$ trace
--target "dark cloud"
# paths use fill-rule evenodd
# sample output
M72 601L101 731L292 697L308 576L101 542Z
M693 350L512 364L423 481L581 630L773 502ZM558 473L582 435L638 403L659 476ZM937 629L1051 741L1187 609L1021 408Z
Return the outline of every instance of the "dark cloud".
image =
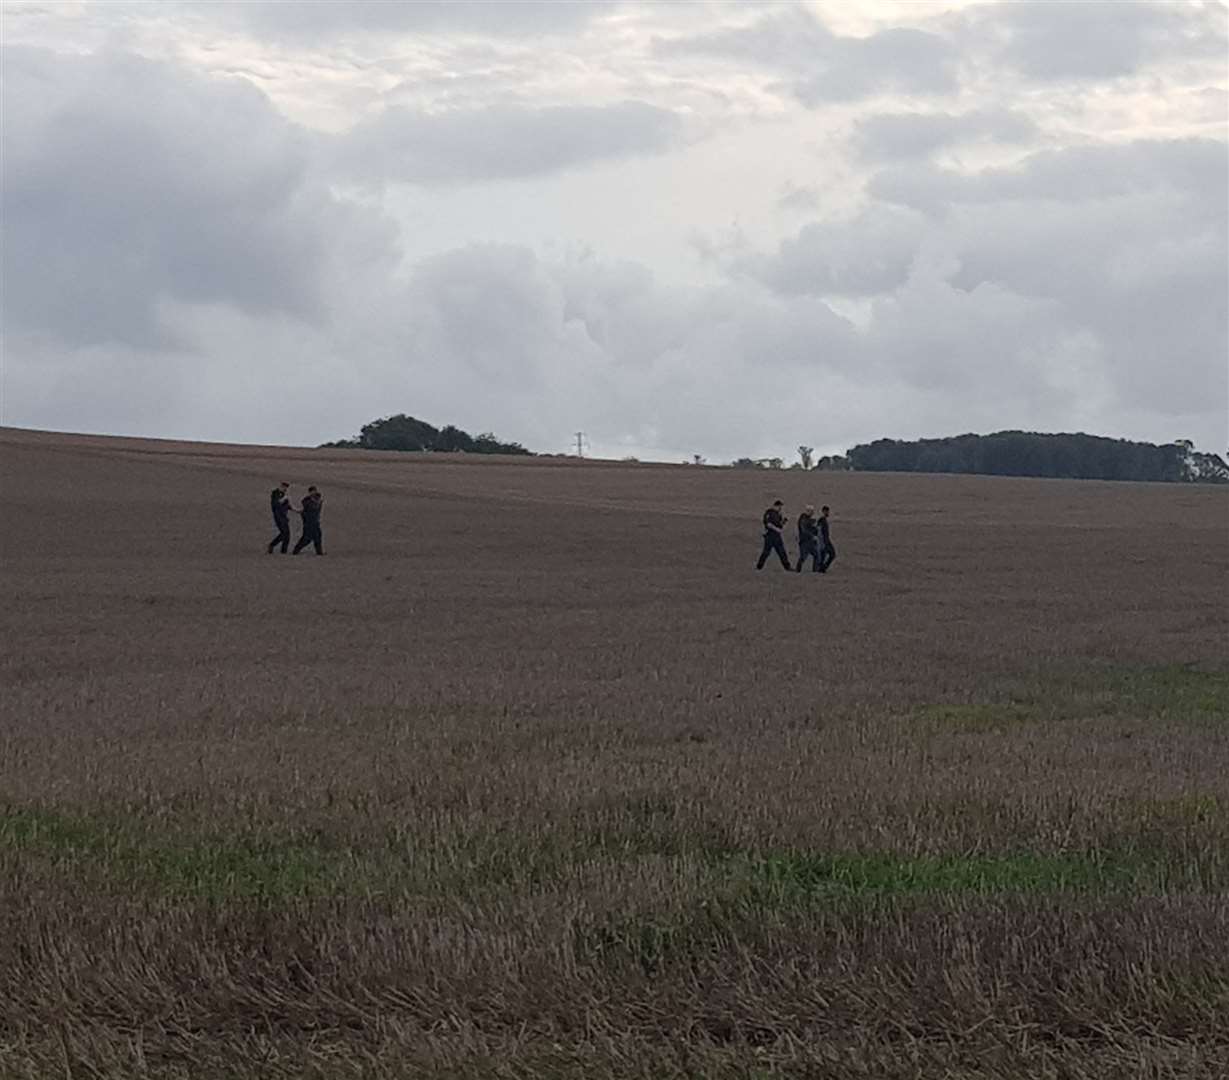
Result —
M152 348L173 343L159 313L160 302L227 303L247 311L315 320L326 306L324 268L336 253L335 236L347 233L355 244L371 238L363 223L309 176L309 140L274 111L262 95L245 81L196 78L154 62L125 55L84 56L8 47L4 52L3 257L5 323L11 329L47 332L74 344L121 342Z
M830 102L851 101L887 91L927 95L956 89L957 50L951 41L940 34L912 28L890 28L862 37L836 35L805 8L793 8L782 14L768 15L745 27L659 41L656 48L659 55L707 55L752 63L780 76L789 92L809 108Z
M326 150L335 169L359 180L399 180L425 184L452 184L531 176L633 155L659 153L682 143L684 131L680 117L667 110L637 102L628 101L604 106L548 106L492 105L484 108L430 112L394 106L332 141Z
M874 114L860 119L856 126L856 141L859 152L864 158L874 160L917 158L926 157L946 147L973 142L1012 143L1025 142L1037 136L1038 126L1027 116L1008 108L987 108L960 113L890 113Z
M966 16L966 43L987 54L992 63L1039 81L1109 79L1130 75L1166 59L1223 58L1226 51L1226 8L1222 3L1166 4L1138 1L1123 2L1002 3L976 8Z

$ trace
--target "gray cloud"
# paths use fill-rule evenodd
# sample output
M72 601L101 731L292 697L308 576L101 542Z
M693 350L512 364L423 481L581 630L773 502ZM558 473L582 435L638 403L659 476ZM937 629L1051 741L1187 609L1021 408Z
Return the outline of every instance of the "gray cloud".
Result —
M951 280L956 287L967 290L989 283L1054 303L1054 324L1088 331L1103 348L1117 398L1128 406L1175 414L1197 411L1229 396L1229 249L1224 207L1206 206L1188 192L1163 189L1081 204L1013 202L967 206L947 226L960 231L960 267Z
M159 313L160 302L229 303L246 310L315 320L326 306L324 268L337 253L336 236L349 236L346 245L379 244L371 228L309 176L309 145L301 132L275 113L261 94L244 81L197 79L153 62L129 56L70 56L10 47L4 51L5 107L2 209L5 232L3 252L5 324L11 329L51 333L73 344L120 342L152 348L174 343Z
M353 178L401 180L425 184L448 184L530 176L612 159L662 152L681 143L684 131L680 118L668 110L637 102L627 101L607 106L559 106L534 108L517 105L493 105L483 108L432 113L395 106L330 142L327 152L334 167Z
M774 255L745 257L735 261L734 268L757 278L781 295L850 296L872 296L895 290L907 280L925 229L924 220L916 213L891 207L874 206L851 219L808 224L795 236L783 241Z
M1229 228L1229 148L1216 140L1151 140L1035 154L1014 167L967 175L948 170L900 168L874 178L870 191L918 210L895 219L885 206L872 207L857 222L809 224L767 259L744 260L770 288L787 295L804 291L822 295L878 293L867 328L869 351L898 372L916 370L920 379L955 383L966 377L1026 397L1042 393L1049 409L1062 407L1054 395L1095 398L1107 409L1174 418L1204 414L1206 430L1224 427L1223 403L1229 391Z
M1008 108L986 108L957 114L945 113L888 113L874 114L860 119L856 126L856 142L860 153L865 159L878 160L926 157L948 146L976 142L1011 143L1025 142L1038 136L1038 127L1029 117Z
M571 33L618 5L604 0L417 0L402 3L385 0L312 0L302 3L288 3L283 0L245 0L239 3L195 2L182 5L204 17L239 26L261 36L293 40L336 39L339 35L356 34L378 35L391 33L468 34L487 36L539 36Z
M835 34L806 9L796 8L761 18L749 26L659 41L656 47L660 56L707 55L752 63L783 76L785 88L803 104L814 108L828 102L851 101L888 91L925 95L955 90L958 53L952 42L940 34L908 27L887 28L862 38Z
M887 169L871 178L868 189L875 198L932 211L953 203L986 202L1019 199L1053 199L1067 202L1103 199L1166 187L1189 191L1204 208L1223 206L1229 155L1226 143L1204 137L1173 140L1140 140L1119 144L1097 144L1037 152L1015 165L968 174L929 166L912 166Z
M1193 4L1165 4L1136 1L1130 2L1002 3L977 8L967 16L965 40L969 47L983 50L994 65L1006 67L1036 81L1106 79L1129 75L1169 58L1223 58L1226 51L1226 7L1221 3Z

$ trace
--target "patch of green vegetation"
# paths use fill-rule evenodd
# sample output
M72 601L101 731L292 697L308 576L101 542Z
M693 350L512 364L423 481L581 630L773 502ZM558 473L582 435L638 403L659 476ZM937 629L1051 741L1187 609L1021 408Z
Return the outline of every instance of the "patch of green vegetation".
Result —
M764 926L780 925L781 919L805 919L819 910L886 914L918 901L952 897L974 902L990 897L1119 894L1174 886L1172 870L1159 860L1135 853L1048 855L1027 853L956 856L906 856L887 853L831 854L803 851L779 851L757 855L739 854L712 868L708 897L671 909L610 914L590 922L579 921L573 928L573 943L581 959L602 963L629 964L651 978L665 969L755 938Z
M1135 669L1093 669L1016 689L1007 696L983 701L927 704L916 710L914 718L937 729L973 733L1001 732L1022 724L1050 721L1069 721L1097 717L1118 717L1129 719L1194 721L1200 723L1229 721L1229 672L1211 671L1188 665L1177 664Z
M1027 853L995 855L944 856L902 856L887 854L821 854L805 852L787 852L767 856L747 864L746 871L751 888L760 896L823 895L902 895L922 893L1038 893L1117 890L1150 883L1158 879L1159 869L1156 863L1141 857L1110 857L1089 855L1043 855Z
M68 814L37 808L9 808L0 809L0 849L20 850L74 866L92 862L117 881L143 886L165 895L211 900L250 898L281 900L324 896L361 889L372 878L368 867L303 840L244 833L190 839L167 835L152 835L136 822Z
M1097 681L1124 709L1151 719L1183 718L1201 721L1229 722L1229 672L1203 669L1192 665L1173 664L1160 667L1114 671L1103 674Z

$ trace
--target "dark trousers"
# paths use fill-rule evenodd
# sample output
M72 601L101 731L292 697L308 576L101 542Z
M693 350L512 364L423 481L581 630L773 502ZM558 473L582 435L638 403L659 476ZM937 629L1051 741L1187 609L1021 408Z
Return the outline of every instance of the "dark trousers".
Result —
M769 530L764 533L763 548L756 566L757 570L762 569L770 554L775 551L779 558L783 567L787 570L791 569L782 536L779 532Z
M268 546L269 553L272 553L280 543L281 553L285 554L288 550L290 541L290 528L288 519L281 519L275 518L275 525L278 529L278 533L270 542Z
M800 541L800 550L798 562L796 569L800 573L809 557L812 561L812 568L814 572L818 572L820 567L819 561L820 557L820 553L816 541L812 539L810 540Z
M824 541L820 550L817 569L821 572L826 572L836 557L836 550L830 541Z
M304 520L303 525L303 532L292 552L297 555L310 543L314 546L316 555L322 555L322 534L320 524Z

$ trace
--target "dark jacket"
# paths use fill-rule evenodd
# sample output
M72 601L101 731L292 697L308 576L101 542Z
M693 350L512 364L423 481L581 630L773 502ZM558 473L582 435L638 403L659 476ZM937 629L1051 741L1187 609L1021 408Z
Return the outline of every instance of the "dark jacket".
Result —
M771 507L764 511L762 520L765 532L770 532L783 528L784 524L784 519L779 510L775 507ZM775 529L769 528L774 525Z
M313 526L319 524L322 508L322 495L317 493L306 495L301 502L301 513L305 524Z
M287 521L290 507L290 503L288 499L280 488L275 488L271 493L271 511L276 522L281 523Z
M829 530L829 523L826 515L821 515L818 520L818 525L819 533L823 543L826 544L830 543Z
M810 514L804 512L799 518L797 523L798 527L798 539L800 544L814 543L819 533L815 518Z

